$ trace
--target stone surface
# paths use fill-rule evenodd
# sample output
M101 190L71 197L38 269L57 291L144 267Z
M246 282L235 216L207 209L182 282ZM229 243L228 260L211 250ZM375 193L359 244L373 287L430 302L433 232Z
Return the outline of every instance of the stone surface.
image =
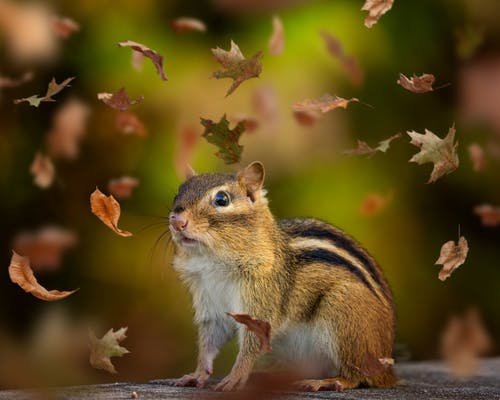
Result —
M491 400L500 399L500 358L482 360L480 370L475 377L467 380L460 380L451 376L445 366L439 362L400 363L396 368L401 381L398 386L388 389L356 389L340 393L332 392L303 393L299 392L268 392L218 393L209 389L177 388L172 386L173 380L157 380L144 384L122 383L62 388L52 390L34 391L0 391L0 400L15 400L41 398L70 399L82 400L91 399L98 399L107 400L136 398L140 400L147 399L233 399L248 400L252 399L263 400L269 398L288 400L323 399L360 399L379 400L424 399L439 400L443 399L478 400ZM134 391L138 397L133 396Z

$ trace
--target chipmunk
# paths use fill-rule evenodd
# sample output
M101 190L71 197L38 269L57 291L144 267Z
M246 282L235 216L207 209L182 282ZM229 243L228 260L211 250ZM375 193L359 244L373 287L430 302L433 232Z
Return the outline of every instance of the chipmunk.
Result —
M193 299L194 319L198 329L198 362L196 371L177 380L175 385L203 387L213 372L213 361L223 345L238 334L239 351L231 372L216 385L215 390L226 391L240 389L246 382L260 350L258 338L244 326L236 323L226 312L245 313L271 324L272 356L286 364L313 367L315 376L297 382L297 387L307 391L351 389L363 385L382 387L395 385L396 379L391 366L373 378L366 376L359 370L367 353L378 358L391 357L395 332L395 316L393 299L386 280L373 258L359 245L342 231L325 222L310 218L276 220L269 209L263 184L265 173L263 163L253 162L237 174L191 174L179 188L169 216L169 225L175 248L173 266L190 290Z

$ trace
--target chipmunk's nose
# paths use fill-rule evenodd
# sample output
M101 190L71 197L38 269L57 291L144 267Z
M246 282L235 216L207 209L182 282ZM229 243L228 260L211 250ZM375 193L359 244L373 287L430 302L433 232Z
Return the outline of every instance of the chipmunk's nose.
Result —
M188 224L188 220L185 214L184 213L180 213L172 212L169 216L169 222L173 229L177 231L182 231L186 228Z

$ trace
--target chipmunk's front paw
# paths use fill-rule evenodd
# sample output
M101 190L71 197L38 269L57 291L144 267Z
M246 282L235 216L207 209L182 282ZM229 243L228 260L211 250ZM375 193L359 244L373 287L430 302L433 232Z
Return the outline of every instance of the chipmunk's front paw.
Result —
M194 373L188 374L180 378L175 381L175 386L180 387L194 387L203 388L208 380L209 376L208 374L202 374L195 372Z
M247 376L238 375L230 373L231 374L222 379L222 381L215 386L214 390L219 391L235 391L241 389L245 384L247 380Z

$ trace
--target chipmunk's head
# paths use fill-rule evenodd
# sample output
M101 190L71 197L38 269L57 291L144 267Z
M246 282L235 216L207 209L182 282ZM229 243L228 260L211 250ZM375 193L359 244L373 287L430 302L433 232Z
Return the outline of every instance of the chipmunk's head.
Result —
M214 253L234 253L248 247L249 241L258 240L257 235L259 223L264 216L268 214L267 200L263 189L264 173L264 165L259 162L254 162L236 174L203 174L197 175L192 172L185 182L181 185L175 197L169 219L170 229L174 243L185 251L210 251Z

